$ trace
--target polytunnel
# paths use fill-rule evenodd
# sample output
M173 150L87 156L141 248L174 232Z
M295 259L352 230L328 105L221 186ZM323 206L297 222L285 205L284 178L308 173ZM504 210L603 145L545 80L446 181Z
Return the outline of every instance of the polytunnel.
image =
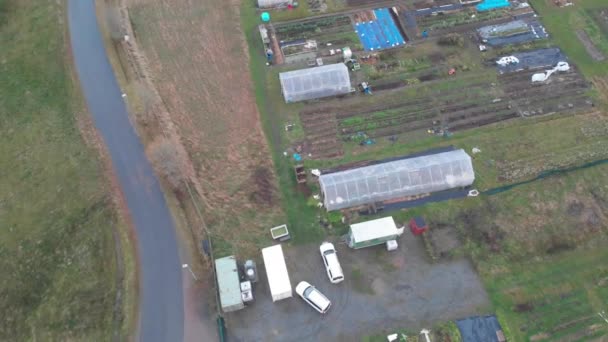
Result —
M282 92L286 103L326 97L349 93L351 90L351 86L349 74L347 66L341 62L337 64L332 64L311 68L303 69L280 73L279 75Z
M338 172L321 175L319 179L325 207L328 211L336 210L400 198L419 195L472 185L475 177L471 158L463 149L429 155L392 161Z
M280 7L285 6L292 3L291 0L257 0L258 6L260 8L265 8Z

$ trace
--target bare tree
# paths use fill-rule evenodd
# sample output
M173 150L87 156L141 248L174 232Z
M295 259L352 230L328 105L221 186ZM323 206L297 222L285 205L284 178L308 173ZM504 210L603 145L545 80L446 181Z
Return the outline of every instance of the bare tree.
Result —
M153 90L142 81L135 82L135 89L138 97L140 101L139 114L139 119L146 125L151 123L155 118L155 113L158 108L160 102L159 98Z
M121 14L119 8L115 7L110 7L105 10L105 17L111 38L115 41L119 41L123 39L125 34L122 27L121 18Z
M165 139L153 144L150 157L152 162L158 171L172 187L174 191L178 191L182 190L186 180L183 167L184 163L183 157L174 142Z

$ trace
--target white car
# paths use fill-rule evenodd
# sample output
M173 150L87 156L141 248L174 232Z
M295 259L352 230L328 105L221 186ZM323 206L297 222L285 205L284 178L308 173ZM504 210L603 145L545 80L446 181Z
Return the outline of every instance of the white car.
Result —
M320 247L320 251L326 270L328 276L330 281L335 284L344 281L344 276L343 271L337 257L337 254L333 244L329 242L323 242Z
M317 311L322 314L324 314L329 310L331 306L331 302L316 288L305 281L301 281L296 287L295 292L300 296L311 306Z
M517 64L519 63L519 59L517 57L513 56L507 56L499 59L496 63L501 66L506 66L512 64Z

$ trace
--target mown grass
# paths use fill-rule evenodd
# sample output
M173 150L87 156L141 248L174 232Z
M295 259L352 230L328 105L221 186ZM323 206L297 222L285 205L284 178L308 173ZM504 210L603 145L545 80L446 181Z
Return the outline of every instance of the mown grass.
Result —
M0 71L0 223L0 268L3 274L0 278L0 341L110 340L113 333L113 309L116 290L114 245L111 232L117 220L102 182L101 166L91 149L86 147L76 125L75 106L77 102L76 85L72 83L71 71L67 64L63 3L22 0L18 1L0 1Z
M608 64L604 61L599 62L593 60L586 50L584 46L576 36L576 29L584 29L592 38L595 37L604 43L597 47L602 49L604 54L608 53L602 46L608 46L608 38L595 33L600 31L597 25L587 14L587 11L608 7L608 4L603 0L589 0L577 1L575 6L572 6L560 8L545 0L530 0L531 4L540 16L542 21L550 35L550 39L563 49L567 56L573 60L581 69L583 73L586 77L597 76L604 76L608 74Z

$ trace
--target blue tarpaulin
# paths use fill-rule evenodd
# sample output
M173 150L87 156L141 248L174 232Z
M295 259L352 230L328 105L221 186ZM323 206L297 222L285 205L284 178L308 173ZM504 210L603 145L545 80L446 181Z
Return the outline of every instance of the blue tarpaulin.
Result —
M358 35L363 46L366 51L380 50L394 47L404 45L405 41L398 29L388 9L384 8L385 9L377 9L373 11L377 19L369 22L356 23L355 30Z
M502 334L502 329L496 317L492 315L490 316L479 316L466 318L455 322L460 332L461 336L463 342L499 342L498 334Z
M484 0L484 1L476 6L477 10L480 11L484 11L496 9L504 7L510 6L509 1L507 0Z

